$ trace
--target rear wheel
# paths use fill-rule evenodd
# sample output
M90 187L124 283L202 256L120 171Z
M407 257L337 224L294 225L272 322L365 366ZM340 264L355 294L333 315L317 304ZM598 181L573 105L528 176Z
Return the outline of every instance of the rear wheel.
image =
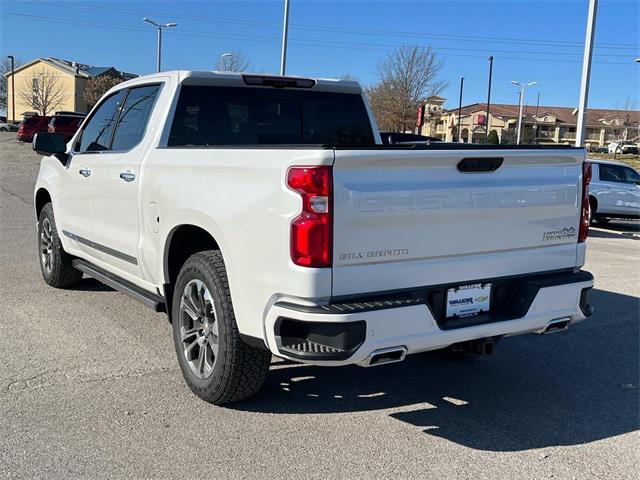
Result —
M185 381L194 393L204 400L214 404L223 404L248 398L258 393L265 381L271 360L271 354L268 350L255 348L247 344L241 339L236 323L223 259L219 251L206 251L192 255L183 265L175 285L172 307L172 324L175 350Z
M79 283L83 274L79 271L72 267L72 257L65 252L63 248L57 232L53 210L51 203L47 203L42 209L39 216L38 229L38 242L40 266L43 278L48 285L58 288L63 288Z

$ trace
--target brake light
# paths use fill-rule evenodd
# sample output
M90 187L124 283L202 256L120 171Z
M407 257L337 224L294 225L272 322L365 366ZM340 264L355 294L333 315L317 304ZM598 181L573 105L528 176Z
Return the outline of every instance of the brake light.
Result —
M578 242L583 242L587 240L589 229L589 213L590 208L589 199L589 186L592 176L592 166L590 163L584 162L582 168L582 190L581 213L580 224L579 229Z
M302 201L302 213L291 222L290 241L290 252L292 260L296 265L315 268L330 267L332 262L332 169L328 166L316 166L312 167L293 167L288 170L287 183L290 188L300 194Z

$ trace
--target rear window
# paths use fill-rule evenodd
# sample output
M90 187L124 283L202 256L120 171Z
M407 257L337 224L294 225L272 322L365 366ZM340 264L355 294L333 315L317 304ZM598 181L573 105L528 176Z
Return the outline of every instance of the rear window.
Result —
M374 137L365 106L360 95L353 94L262 88L198 86L182 86L168 142L169 146L261 145L298 145L302 144L351 145L374 144Z
M66 116L56 116L51 119L50 124L50 125L63 126L69 125L75 123L79 123L81 119L80 117Z
M38 123L41 119L41 117L28 117L24 119L22 123L24 125L34 125Z

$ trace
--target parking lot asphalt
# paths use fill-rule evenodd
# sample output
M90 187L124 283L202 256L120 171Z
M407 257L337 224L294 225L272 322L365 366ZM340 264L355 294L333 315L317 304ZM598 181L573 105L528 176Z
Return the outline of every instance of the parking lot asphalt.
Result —
M597 277L591 300L596 312L590 319L566 332L543 336L529 335L502 340L492 356L453 361L435 353L410 356L405 362L369 369L354 367L334 369L295 365L274 359L267 385L258 398L224 407L212 406L196 398L184 384L176 361L167 318L88 278L74 289L56 290L43 284L38 266L32 192L40 161L28 144L16 144L13 134L0 133L0 451L0 478L317 478L560 479L636 479L640 470L639 389L640 242L634 224L612 224L591 234L586 268Z

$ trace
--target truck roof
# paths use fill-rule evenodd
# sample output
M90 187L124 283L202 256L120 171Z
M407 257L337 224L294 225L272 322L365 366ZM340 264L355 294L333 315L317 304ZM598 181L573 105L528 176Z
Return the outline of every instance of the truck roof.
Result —
M587 158L588 163L606 164L620 166L629 167L634 168L629 165L623 162L621 162L610 160Z
M259 77L277 80L310 80L314 82L314 86L310 88L315 91L324 91L360 94L362 93L362 89L358 81L337 79L304 77L292 75L281 76L277 75L261 73L209 71L179 70L174 71L167 71L141 76L127 81L117 85L116 88L131 86L148 83L154 80L165 80L169 78L176 80L177 83L202 84L243 87L256 85L248 85L245 81L245 77L261 78Z

